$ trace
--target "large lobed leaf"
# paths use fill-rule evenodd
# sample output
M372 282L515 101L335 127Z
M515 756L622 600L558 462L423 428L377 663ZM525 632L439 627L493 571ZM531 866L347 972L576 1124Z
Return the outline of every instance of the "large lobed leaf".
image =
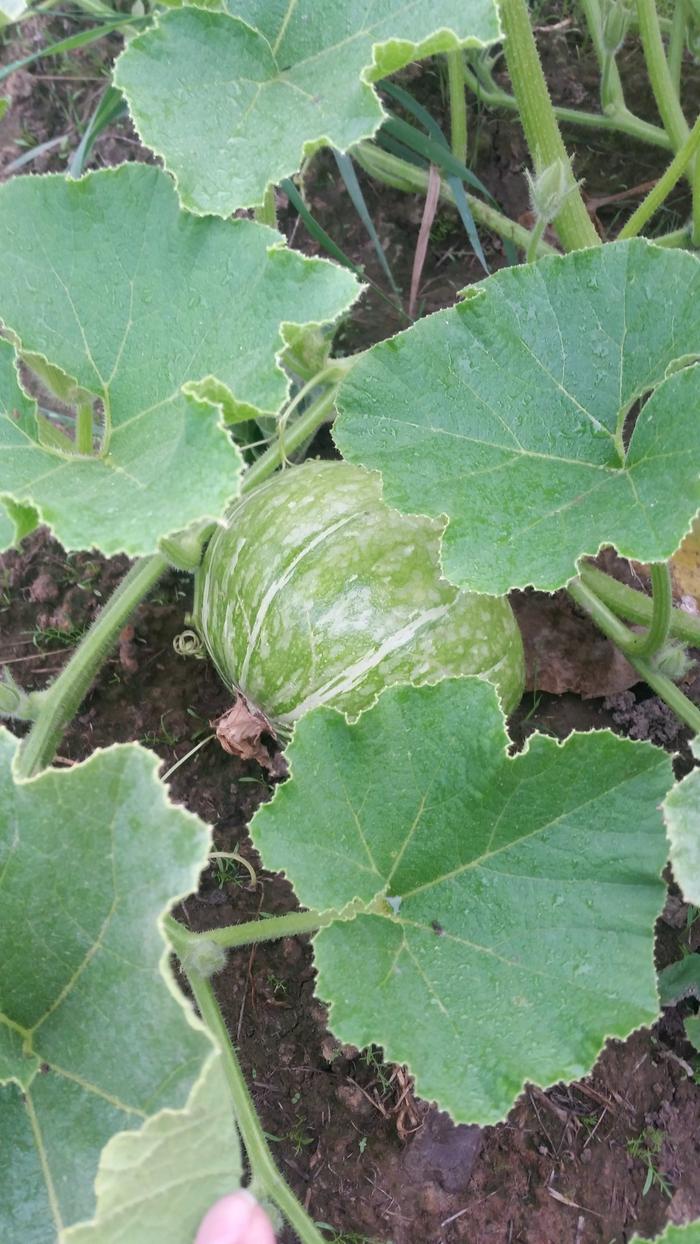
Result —
M267 867L286 871L304 906L340 910L357 899L365 911L324 928L314 939L319 995L331 1004L330 1023L339 1039L358 1045L381 1044L388 1059L410 1065L419 1093L446 1109L457 1122L492 1123L505 1115L527 1080L547 1084L587 1073L608 1035L623 1036L658 1013L653 956L653 926L665 893L660 874L667 854L658 806L671 781L670 759L657 749L603 732L572 736L563 744L535 734L523 755L509 758L503 720L493 687L465 678L420 688L391 688L353 726L332 709L317 710L300 722L288 753L292 777L255 816L251 831Z
M663 805L663 809L670 845L670 856L675 879L688 903L700 906L700 768L696 768L670 791ZM691 745L695 758L700 760L700 740L696 738Z
M139 1131L122 1132L111 1139L102 1154L95 1184L97 1211L93 1220L62 1232L60 1244L158 1244L191 1244L201 1219L219 1196L236 1190L242 1179L241 1149L233 1118L231 1101L219 1055L212 1055L192 1091L185 1110L165 1110L147 1120Z
M132 40L117 63L114 80L127 97L134 121L144 142L163 156L167 168L175 175L183 205L195 212L227 215L237 208L261 203L267 186L298 170L303 156L326 144L343 150L376 131L384 113L371 83L419 58L463 46L492 43L500 34L494 0L322 0L230 0L224 13L186 7L161 16L154 28Z
M192 889L206 860L210 833L197 817L168 803L156 774L158 759L137 745L115 746L66 771L49 770L30 782L15 782L11 766L17 742L4 728L0 731L0 1238L31 1244L49 1244L61 1229L92 1215L96 1203L93 1185L102 1148L118 1131L137 1129L151 1119L150 1137L169 1125L153 1121L158 1112L189 1110L187 1099L212 1051L208 1036L193 1021L168 969L160 917L173 900ZM226 1179L222 1159L209 1160L208 1181L193 1186L200 1199L226 1192L237 1177L235 1148ZM116 1147L120 1154L133 1153L137 1140ZM170 1236L174 1244L188 1244L187 1235ZM149 1190L149 1176L142 1174L144 1196Z
M9 344L0 341L0 500L32 508L69 550L94 546L109 554L121 551L134 555L155 551L159 539L202 519L218 519L237 492L241 458L220 418L230 420L277 411L287 394L287 381L275 358L283 346L282 325L333 321L349 304L359 288L351 274L323 260L309 260L283 248L278 233L248 220L200 220L180 211L172 180L158 168L126 164L73 182L57 176L16 178L0 189L0 318L46 376L42 358L62 370L67 393L73 383L103 403L108 431L101 455L85 456L46 442L46 431L17 385Z
M700 1220L683 1225L669 1225L661 1235L654 1237L653 1241L636 1235L632 1239L631 1244L700 1244Z
M360 360L342 386L335 437L344 457L383 472L386 499L401 510L449 517L442 550L446 577L461 586L493 594L529 584L552 591L574 575L578 558L612 542L624 556L647 562L668 558L678 546L700 504L699 366L687 365L700 357L700 263L688 253L668 251L635 239L501 271L470 290L467 301L428 318L393 339L377 345ZM652 391L626 444L626 417L637 399Z

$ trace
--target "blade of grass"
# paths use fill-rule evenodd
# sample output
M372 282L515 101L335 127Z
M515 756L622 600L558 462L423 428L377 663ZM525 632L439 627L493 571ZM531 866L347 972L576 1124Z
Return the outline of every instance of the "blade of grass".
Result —
M429 239L439 200L441 179L439 171L432 163L429 169L428 184L423 213L413 263L408 313L410 318L414 320L417 300L421 277L427 253Z
M17 70L25 67L41 59L72 51L95 42L113 32L122 29L126 26L132 26L151 21L150 15L139 18L130 16L114 22L106 22L101 25L78 33L65 39L60 40L25 57L14 61L0 69L0 81L4 80Z
M405 192L417 192L424 193L427 188L428 175L425 169L395 155L373 142L360 142L353 150L355 160L373 177ZM470 206L476 219L485 227L503 239L512 241L517 247L526 252L530 243L531 233L521 225L475 196L470 196ZM538 256L558 253L555 247L542 240L539 245ZM441 184L441 198L454 204L453 193L447 182ZM674 244L681 244L680 238ZM683 230L683 238L688 234Z
M445 136L431 117L422 109L423 116L416 116L431 131L427 136L408 122L390 114L384 122L383 127L397 139L429 161L434 163L446 174L455 176L489 199L493 197L477 176L453 155ZM427 126L424 116L430 120L431 126ZM401 102L408 109L408 104L402 98ZM397 89L392 83L392 93ZM422 107L411 101L417 108ZM401 93L409 99L406 92Z
M472 247L487 274L489 270L484 256L471 209L462 182L456 177L445 175L444 179L450 188L455 208L459 214ZM394 139L381 129L377 136L377 141L381 148L418 168L427 175L429 164L401 142ZM492 195L488 198L493 202Z
M400 298L400 291L396 283L385 253L375 227L358 180L354 165L349 155L332 148L333 154L339 170L357 213L371 241L379 262L394 293Z
M103 130L126 113L127 109L126 103L120 91L110 85L106 89L93 112L81 139L69 162L67 173L69 177L76 179L81 176L90 153L95 142Z
M24 152L23 154L17 157L5 167L4 172L6 175L16 172L20 169L63 142L69 137L67 133L41 143Z
M284 179L280 184L280 189L284 192L303 220L312 236L332 257L355 274L362 283L369 283L382 299L398 314L403 318L408 319L407 314L401 306L388 297L384 291L356 265L349 258L317 221L304 202L299 192L291 179Z
M462 177L451 171L436 158L433 162L441 168L453 193L455 204L474 252L488 276L489 270L485 258L474 219L464 190ZM383 89L421 122L435 141L450 157L454 159L446 137L432 116L405 91L392 83L385 83ZM481 191L487 199L497 208L497 202L476 175L470 174L473 180L469 183Z

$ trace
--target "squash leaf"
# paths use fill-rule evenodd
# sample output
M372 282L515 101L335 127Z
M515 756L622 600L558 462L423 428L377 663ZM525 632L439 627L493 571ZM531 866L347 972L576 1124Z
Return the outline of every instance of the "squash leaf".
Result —
M140 1130L120 1133L109 1141L102 1154L96 1180L97 1212L94 1221L69 1228L61 1235L60 1244L149 1244L161 1240L174 1244L191 1244L201 1220L216 1199L237 1189L242 1179L241 1148L234 1123L231 1100L218 1053L209 1058L184 1110L165 1110L148 1118Z
M483 45L495 41L501 33L493 0L344 0L230 0L223 13L188 6L164 14L153 28L132 40L116 64L114 80L125 95L142 141L163 157L166 167L175 175L182 204L191 211L226 216L238 208L262 203L266 187L296 172L304 157L329 144L342 151L376 131L385 115L372 82L426 56L463 46Z
M292 776L252 821L252 835L266 866L287 873L302 904L322 910L336 909L345 916L320 931L314 941L319 996L330 1004L330 1025L339 1040L357 1045L380 1044L388 1061L409 1064L419 1093L448 1111L456 1122L492 1123L506 1115L527 1080L544 1085L586 1074L608 1036L622 1037L658 1015L652 927L665 898L661 874L667 850L658 806L672 779L670 759L651 745L626 741L605 731L570 736L563 744L536 734L523 754L509 758L503 719L493 687L467 677L424 687L391 688L353 725L332 709L315 710L299 723L288 756Z
M94 1181L102 1148L115 1133L139 1128L158 1111L183 1109L213 1047L176 987L169 965L159 918L172 902L193 888L208 855L209 831L197 817L168 803L157 776L158 758L136 744L114 746L65 771L47 770L32 781L15 781L11 767L18 740L0 728L0 1238L38 1244L54 1239L63 1228L91 1216L95 1207Z
M700 1220L683 1225L676 1225L670 1224L660 1236L654 1237L653 1241L646 1237L634 1236L630 1244L700 1244Z
M404 511L448 518L443 545L444 574L457 585L493 594L528 585L554 591L575 574L578 558L613 543L622 555L645 562L667 559L678 547L700 505L700 441L696 431L700 393L700 264L694 256L633 240L503 270L470 289L467 300L372 348L356 365L342 387L334 439L349 460L383 472L386 501Z
M17 383L7 342L0 343L0 501L34 509L68 550L95 547L108 554L143 555L157 550L159 539L197 522L218 519L237 492L242 459L222 422L276 412L287 396L288 382L275 357L284 349L283 324L332 322L350 304L359 286L350 274L325 260L308 260L284 248L279 234L250 220L200 220L181 212L171 179L158 168L134 164L94 173L74 182L59 176L15 178L0 189L0 316L32 368L50 388L94 399L97 436L93 453L80 454L61 428L30 411L25 398L17 417Z
M688 903L700 906L700 768L696 768L670 791L663 805L663 809L670 845L670 857L675 879ZM691 745L695 758L700 760L700 740L696 738Z

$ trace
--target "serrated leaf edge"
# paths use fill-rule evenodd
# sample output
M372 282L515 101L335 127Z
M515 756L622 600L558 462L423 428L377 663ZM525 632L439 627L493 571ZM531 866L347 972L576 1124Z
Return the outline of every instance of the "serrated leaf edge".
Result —
M342 407L342 392L344 384L352 374L352 368L341 383L338 398L338 416L331 430L332 440L341 456L355 466L379 474L381 478L383 502L400 514L442 522L443 528L438 551L438 558L441 576L446 582L472 594L500 596L514 590L535 590L553 594L578 574L582 560L598 557L604 548L614 547L621 556L638 561L635 553L611 545L610 540L601 540L596 550L581 552L576 559L574 574L562 580L558 578L547 584L526 581L510 582L506 589L490 591L454 581L447 572L445 536L452 521L447 513L432 514L423 510L402 508L386 497L382 468L368 466L356 458L347 456L336 434L337 429L342 441L342 428L344 413ZM457 313L464 316L488 294L489 284L496 279L500 281L509 279L503 275L511 269L501 269L458 292L459 301L451 306L432 312L407 328L401 329L371 346L368 353L385 347L389 343L405 337L427 321ZM606 244L606 252L612 248L663 253L668 250L645 238L636 238L621 241L615 240ZM677 373L669 371L674 363L691 356L683 355L669 361L662 377L655 386L642 386L630 399L628 407L646 393L650 398ZM544 267L553 267L572 264L583 252L572 252L568 254L542 256L531 267L540 271ZM700 513L698 509L676 547L666 554L669 559L692 532L693 526ZM691 370L700 366L700 357L694 362L689 362L682 370ZM684 253L700 264L700 257L686 250ZM612 475L625 468L608 468Z
M591 735L610 739L625 746L658 754L658 766L671 760L662 749L645 740L624 739L608 728L589 731L575 731L562 740L536 731L527 738L521 751L512 756L507 748L511 741L506 730L505 719L499 705L499 710L503 719L503 729L505 762L515 763L529 752L531 744L537 739L543 739L559 751L563 751L577 738ZM386 905L386 885L368 902L355 896L341 911L352 908L352 920L360 915L368 915L387 920L394 924L401 924L401 916L390 909L381 910L382 899ZM401 1043L390 1036L388 1043L376 1027L372 1039L373 1043L389 1049L391 1061L406 1066L414 1077L417 1094L422 1097L421 1086L424 1076L411 1071L410 1058L401 1052ZM470 1118L457 1116L449 1104L438 1097L423 1098L432 1100L457 1123L476 1123L484 1127L499 1122L502 1118L501 1114ZM315 987L314 994L327 1007L329 1028L341 1040L355 1044L358 1033L334 1027L333 1014L336 1003L322 996ZM532 1083L543 1089L567 1077L571 1080L586 1075L586 1071L574 1071L573 1076L564 1068L554 1080L543 1083L527 1078L523 1080L513 1101L511 1110L523 1094L528 1084ZM340 710L327 706L322 706L312 711L313 715L320 714L342 716L351 730L358 726L364 713L352 719ZM289 777L277 786L271 800L261 807L270 809L276 801L279 793L294 777L294 761L288 761ZM653 939L650 935L649 956L649 966L654 983L658 1013L661 1007L654 963ZM609 1040L620 1039L620 1034L610 1030L601 1039L596 1057L596 1061ZM316 965L315 942L324 934L324 926L312 935L311 942L314 949L314 967L318 979L318 969ZM389 691L415 685L408 682L393 684L379 692L378 699ZM655 1018L651 1015L648 1022L643 1022L624 1033L626 1037L649 1026ZM473 675L462 675L448 681L485 681ZM251 838L264 861L262 851L252 835L257 811L250 824L249 830ZM294 889L294 884L286 870L279 870L280 874L286 877ZM291 742L296 734L298 723L293 730ZM497 692L492 686L492 690L498 704ZM339 922L334 919L331 926Z
M207 846L199 872L203 871L207 864L209 852L213 844L212 827L183 805L174 803L169 796L169 789L157 772L163 762L160 757L137 741L111 744L106 747L98 747L84 760L64 771L49 768L28 778L17 771L19 749L22 743L5 727L0 724L0 740L4 735L16 742L10 768L13 781L17 787L28 787L49 777L70 780L71 774L77 771L84 772L99 763L100 758L117 753L127 753L146 757L154 790L158 790L163 812L167 813L174 809L199 832L200 828L205 829ZM159 913L156 924L163 943L163 951L159 961L159 972L171 996L177 1000L190 1027L206 1034L213 1047L218 1048L211 1035L178 986L169 963L173 951L165 927L165 918L176 905L188 896L190 890L171 896L167 906Z
M374 85L386 72L381 65L381 53L393 47L407 49L403 66L391 69L392 74L414 60L420 60L436 52L420 51L438 38L445 38L445 46L436 50L443 52L471 47L487 47L501 40L502 29L498 7L494 0L494 4L497 32L492 40L484 42L471 35L462 41L451 27L440 27L420 43L394 38L372 43L372 61L360 72L359 81L370 89L377 112L376 122L366 135L367 140L373 138L388 115ZM160 29L162 22L179 9L169 7L163 12L157 13L153 22L148 28L127 42L114 63L112 72L113 82L123 94L127 102L131 121L142 145L155 154L174 181L180 203L190 213L199 217L215 216L224 219L230 212L214 212L203 209L188 195L182 192L179 179L162 150L144 138L134 111L132 93L119 79L119 64L133 45L137 46L152 32ZM323 148L336 145L327 133L307 139L303 142L299 159L279 175L277 181L269 183L266 188L298 173L304 161ZM189 6L203 13L213 13L224 16L258 37L269 49L274 58L269 40L257 28L240 16L231 13L224 7L216 9L193 4ZM235 204L230 210L262 207L265 193L259 200ZM338 147L341 152L351 149Z

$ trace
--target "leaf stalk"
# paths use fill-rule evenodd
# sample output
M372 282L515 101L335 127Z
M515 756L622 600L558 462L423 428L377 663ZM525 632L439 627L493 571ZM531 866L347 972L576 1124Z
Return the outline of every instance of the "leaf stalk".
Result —
M411 193L415 192L424 194L427 190L428 172L380 148L374 142L361 142L352 151L353 157L369 175L390 186ZM465 191L468 204L475 220L501 237L513 243L526 254L532 238L531 232L470 193ZM445 180L440 181L440 198L456 207L454 194ZM556 248L541 240L537 246L537 258L556 253Z
M63 670L47 690L34 726L20 746L17 756L17 771L20 778L29 779L51 763L65 729L77 710L119 633L145 595L150 591L167 568L168 562L159 553L135 562L96 619Z
M465 165L467 161L467 153L468 137L465 83L463 66L464 58L461 49L455 49L446 54L448 78L449 103L450 107L451 147L453 155Z
M687 141L689 130L666 58L656 7L655 0L637 0L637 12L639 24L639 30L650 82L660 116L674 150L678 151Z
M700 114L687 138L680 148L662 176L645 197L623 227L618 235L618 240L623 240L637 236L668 196L695 157L700 145ZM700 223L700 187L699 177L700 161L696 161L693 183L693 224ZM693 245L699 244L693 232ZM697 235L700 239L700 228Z
M530 17L526 0L503 0L500 10L505 36L505 56L530 154L537 174L560 161L569 164L569 158L560 133L542 68L530 22ZM589 216L579 189L571 175L572 186L553 224L565 250L570 251L600 245L600 239Z
M653 656L665 643L669 635L672 605L672 589L670 569L667 562L651 563L650 570L653 596L652 600L652 614L647 635L630 639L630 652L643 659Z
M600 630L620 648L630 663L649 686L695 734L700 733L700 711L670 678L655 668L646 657L637 655L630 647L630 632L594 592L580 578L570 581L567 585L568 594L589 614Z
M653 604L648 596L619 582L590 564L585 563L580 569L580 578L613 612L626 620L640 625L649 626L652 618ZM700 648L700 616L695 616L678 607L672 607L670 613L669 635L691 646Z
M188 946L205 940L226 948L231 949L262 942L314 932L340 919L340 913L334 910L322 912L312 910L300 912L292 912L284 915L240 923L210 930L205 933L192 933L171 916L165 917L165 927L176 953L185 953Z
M202 1019L222 1054L224 1071L233 1102L235 1117L247 1154L255 1184L261 1187L292 1227L303 1244L324 1244L322 1235L282 1177L273 1159L237 1056L230 1038L210 981L194 971L188 971L187 977Z
M606 115L557 105L553 105L553 111L557 120L564 124L590 129L625 134L647 144L669 150L673 149L665 129L640 119L626 107L610 110ZM518 103L514 96L502 90L491 77L482 72L481 76L475 75L469 67L465 66L464 73L466 83L480 101L490 107L518 111Z

